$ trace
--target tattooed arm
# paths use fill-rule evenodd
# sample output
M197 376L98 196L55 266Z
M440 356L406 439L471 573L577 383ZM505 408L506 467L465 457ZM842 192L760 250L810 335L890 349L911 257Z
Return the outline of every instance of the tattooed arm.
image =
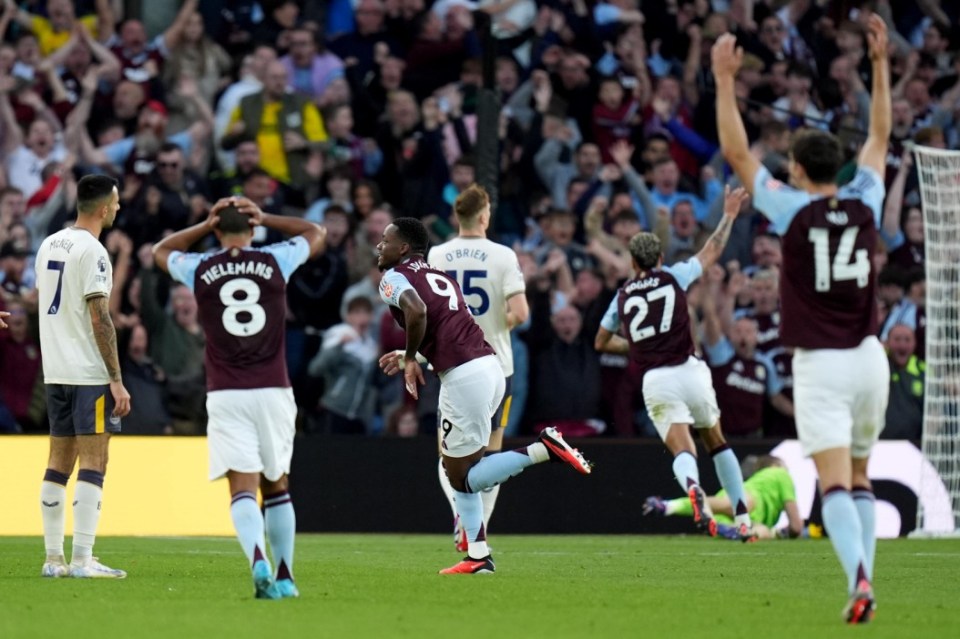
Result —
M116 331L110 315L109 300L107 296L101 295L87 300L95 340L107 370L110 381L110 389L114 399L115 407L113 411L114 416L122 417L129 413L130 407L130 395L123 385L121 378Z
M708 270L721 256L729 239L734 221L742 209L742 205L749 196L745 188L741 187L731 191L728 185L725 190L724 209L724 215L714 231L697 255L704 271Z

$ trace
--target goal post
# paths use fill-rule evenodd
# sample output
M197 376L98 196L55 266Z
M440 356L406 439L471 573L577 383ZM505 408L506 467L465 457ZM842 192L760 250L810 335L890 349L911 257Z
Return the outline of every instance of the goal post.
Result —
M916 531L919 536L954 535L960 528L960 152L915 146L914 151L918 173L924 224L926 287L925 357L926 361L922 453L931 466L920 476Z

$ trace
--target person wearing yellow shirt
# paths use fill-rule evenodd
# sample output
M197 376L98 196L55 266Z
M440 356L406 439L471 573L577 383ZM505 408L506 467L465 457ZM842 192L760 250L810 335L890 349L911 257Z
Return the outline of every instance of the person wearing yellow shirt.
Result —
M42 55L46 57L67 43L78 24L83 25L98 41L103 42L113 33L114 16L109 0L96 0L96 14L76 18L73 0L47 0L47 17L33 14L19 8L13 0L4 0L5 10L14 12L15 20L24 27L31 30L38 38Z
M262 91L245 97L234 110L221 146L229 151L245 136L255 136L260 150L261 166L275 179L296 190L303 189L316 182L322 170L321 147L328 137L318 109L313 103L287 90L289 73L282 63L274 62L268 66Z

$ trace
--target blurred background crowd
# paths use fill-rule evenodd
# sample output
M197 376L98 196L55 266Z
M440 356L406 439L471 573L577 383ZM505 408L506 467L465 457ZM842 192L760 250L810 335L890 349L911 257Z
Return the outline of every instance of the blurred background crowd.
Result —
M0 432L46 432L33 255L44 237L72 222L78 176L97 171L120 179L121 209L114 228L102 238L114 261L113 315L120 334L123 375L134 405L123 432L141 434L201 434L205 431L203 346L194 295L158 273L151 260L152 242L202 219L216 198L241 193L270 213L303 216L327 227L328 251L295 272L288 287L287 355L303 432L407 437L435 432L438 383L434 376L417 402L376 368L380 353L403 346L404 337L379 298L375 246L393 216L421 217L436 243L456 235L453 198L476 179L477 98L482 79L480 24L490 22L496 48L495 83L503 106L499 120L500 186L490 237L516 250L526 279L532 317L512 336L516 371L508 435L525 434L555 423L570 435L655 436L644 409L637 377L623 357L595 353L592 339L616 287L632 273L626 241L641 229L659 234L667 264L693 256L721 216L723 184L736 184L718 151L709 50L717 36L731 30L747 53L736 87L754 154L783 181L791 132L812 126L837 133L849 155L848 180L868 126L870 81L864 29L865 10L877 11L890 26L893 75L893 131L889 146L881 247L876 254L882 334L891 362L891 398L884 438L920 438L924 386L924 234L917 176L908 150L913 143L955 149L960 141L960 2L937 0L194 0L161 3L136 0L0 0L0 308L11 312L10 329L0 334ZM794 437L790 352L779 344L779 239L755 210L741 213L723 260L692 288L689 297L698 347L711 366L727 435L734 437ZM267 232L255 236L257 245L279 240Z

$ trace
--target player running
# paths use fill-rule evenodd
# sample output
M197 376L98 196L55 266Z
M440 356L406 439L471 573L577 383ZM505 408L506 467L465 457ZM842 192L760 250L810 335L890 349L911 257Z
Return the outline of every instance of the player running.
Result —
M326 230L303 219L265 214L246 198L226 198L215 203L207 220L164 238L153 249L157 266L194 291L206 340L205 364L207 380L208 441L211 481L227 475L231 496L231 514L239 541L251 565L257 598L275 599L300 596L293 577L295 514L287 488L295 429L296 408L285 361L286 282L298 267L323 249ZM255 250L250 247L256 225L296 237ZM205 254L185 252L212 231L221 245L221 251ZM276 568L275 575L265 554L265 532L268 537ZM263 495L264 515L257 501L258 487Z
M729 238L732 226L747 196L742 187L731 192L728 186L725 194L724 215L714 232L697 255L673 266L664 266L660 241L654 233L639 233L630 240L629 247L636 276L621 287L604 315L595 340L597 351L629 355L640 371L644 401L658 433L674 457L673 466L675 477L691 502L695 523L712 537L717 535L717 526L700 483L695 445L689 427L697 428L711 455L719 478L733 503L738 534L745 543L755 540L744 492L739 462L722 435L719 419L720 415L709 367L695 356L685 290L719 259ZM621 325L626 327L626 337L619 335Z
M804 131L793 137L789 168L791 187L779 182L752 156L734 92L734 79L744 56L733 35L722 35L712 49L712 67L716 79L718 128L723 155L754 196L754 206L767 217L784 240L780 285L782 304L781 342L793 349L794 397L798 435L805 453L814 459L822 492L822 513L825 526L848 579L849 600L841 615L849 624L870 622L875 606L872 585L875 545L875 502L867 472L869 454L883 426L888 395L889 367L877 334L877 312L872 257L876 245L885 191L883 177L891 125L891 99L886 27L880 16L870 15L868 36L872 73L872 94L869 135L859 155L857 173L849 184L838 188L836 178L845 158L837 137L822 131Z
M386 228L378 247L378 266L384 273L380 286L381 297L389 306L391 313L406 333L406 350L386 353L380 360L381 367L388 376L403 371L406 389L414 398L418 398L418 384L425 383L417 352L437 371L441 384L438 416L441 432L441 452L444 466L454 493L457 513L468 537L467 556L454 566L441 570L440 574L494 573L495 567L486 542L481 492L518 474L531 465L548 461L566 462L585 475L591 471L590 465L577 450L569 446L555 428L547 428L541 434L538 441L520 449L484 456L490 438L492 417L505 393L505 380L501 366L474 319L455 280L445 273L430 267L424 259L428 244L428 234L422 222L413 218L399 218Z
M491 455L502 450L503 430L509 419L513 365L510 330L528 319L529 311L525 291L525 281L516 254L509 248L485 238L491 217L489 196L481 186L471 185L457 197L453 207L459 224L459 237L430 249L427 261L432 267L445 272L457 281L469 305L469 309L488 343L494 348L505 377L505 394L492 418L489 442L485 455ZM438 465L440 484L449 502L455 518L454 532L457 551L467 551L466 533L456 516L453 489L444 470L442 457ZM484 528L488 528L500 488L499 483L481 492Z

